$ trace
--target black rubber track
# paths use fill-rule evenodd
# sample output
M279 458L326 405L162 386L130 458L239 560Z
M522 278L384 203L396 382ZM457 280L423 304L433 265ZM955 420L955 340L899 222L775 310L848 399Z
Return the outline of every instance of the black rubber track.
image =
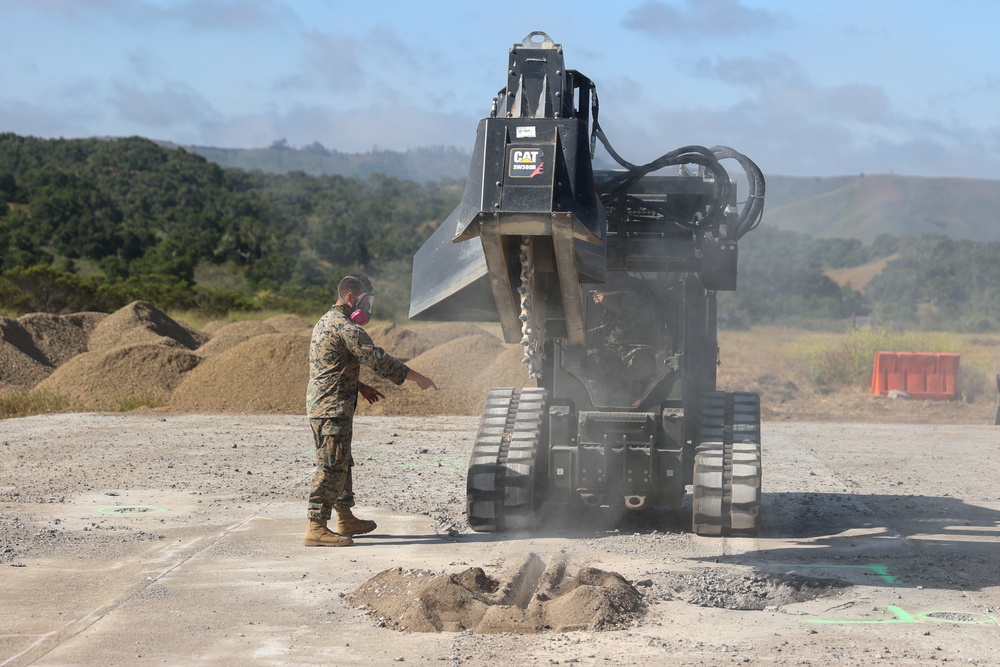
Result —
M535 523L536 498L535 493L538 448L543 420L547 406L546 391L539 388L526 388L520 391L509 388L496 388L489 391L470 460L467 479L467 514L470 527L476 532L499 532L530 529Z
M707 392L704 396L694 465L692 519L692 529L696 534L710 536L757 536L760 524L761 486L760 410L758 394L743 392Z

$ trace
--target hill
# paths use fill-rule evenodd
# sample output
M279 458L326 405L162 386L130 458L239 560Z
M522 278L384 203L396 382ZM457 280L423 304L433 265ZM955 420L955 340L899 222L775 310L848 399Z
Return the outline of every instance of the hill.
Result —
M866 287L870 281L881 273L889 263L899 258L899 252L894 254L871 261L859 266L836 268L829 268L823 271L825 275L842 287L848 286L857 291L864 293Z
M764 224L779 229L797 231L818 238L854 238L869 243L880 235L901 236L944 235L952 238L985 241L1000 241L1000 225L995 225L996 211L1000 209L1000 181L954 178L929 178L884 174L816 178L768 175ZM328 149L317 143L297 149L277 141L266 149L232 149L197 146L182 147L224 168L235 168L281 174L298 170L313 176L330 175L365 178L377 173L421 183L437 180L464 179L468 173L470 153L454 147L424 147L401 152L375 149L365 153L346 153Z
M943 235L956 239L983 241L1000 241L1000 225L996 225L1000 203L1000 181L951 178L926 178L891 175L861 175L823 178L804 178L768 176L764 224L775 228L796 231L820 238L854 238L870 243L880 235L903 236Z
M365 178L377 174L420 183L452 179L465 179L468 173L470 154L457 148L444 146L415 148L404 152L374 149L364 153L347 153L328 149L317 142L301 148L293 148L282 142L277 142L266 148L236 149L196 146L182 146L185 150L199 155L223 168L235 168L281 174L297 171L301 171L312 176L335 175L346 177ZM163 146L172 147L176 145L161 142Z

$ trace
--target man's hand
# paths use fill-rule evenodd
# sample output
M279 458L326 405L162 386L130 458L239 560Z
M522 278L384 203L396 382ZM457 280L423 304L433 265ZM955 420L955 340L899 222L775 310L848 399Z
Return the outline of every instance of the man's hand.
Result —
M358 390L362 397L371 404L373 404L386 397L381 392L370 386L360 382L358 384Z
M423 390L430 388L438 389L435 383L431 379L412 369L410 369L407 374L406 379L414 382Z

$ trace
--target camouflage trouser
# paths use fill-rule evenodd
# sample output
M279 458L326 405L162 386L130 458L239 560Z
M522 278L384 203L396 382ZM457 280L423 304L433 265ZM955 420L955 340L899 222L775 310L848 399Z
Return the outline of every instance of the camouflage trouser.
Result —
M309 420L314 434L317 466L313 478L309 499L308 516L309 520L330 520L333 507L349 508L354 505L351 470L353 463L351 452L351 444L353 432L353 424L351 419L335 419L313 418Z

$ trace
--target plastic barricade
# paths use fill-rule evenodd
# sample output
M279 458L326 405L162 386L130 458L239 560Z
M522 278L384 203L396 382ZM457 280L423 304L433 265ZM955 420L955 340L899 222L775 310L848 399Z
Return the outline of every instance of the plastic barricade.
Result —
M875 355L875 360L872 379L872 394L877 395L886 395L893 390L904 392L912 398L938 400L949 400L955 398L958 388L960 354L951 353L925 353L877 351Z

